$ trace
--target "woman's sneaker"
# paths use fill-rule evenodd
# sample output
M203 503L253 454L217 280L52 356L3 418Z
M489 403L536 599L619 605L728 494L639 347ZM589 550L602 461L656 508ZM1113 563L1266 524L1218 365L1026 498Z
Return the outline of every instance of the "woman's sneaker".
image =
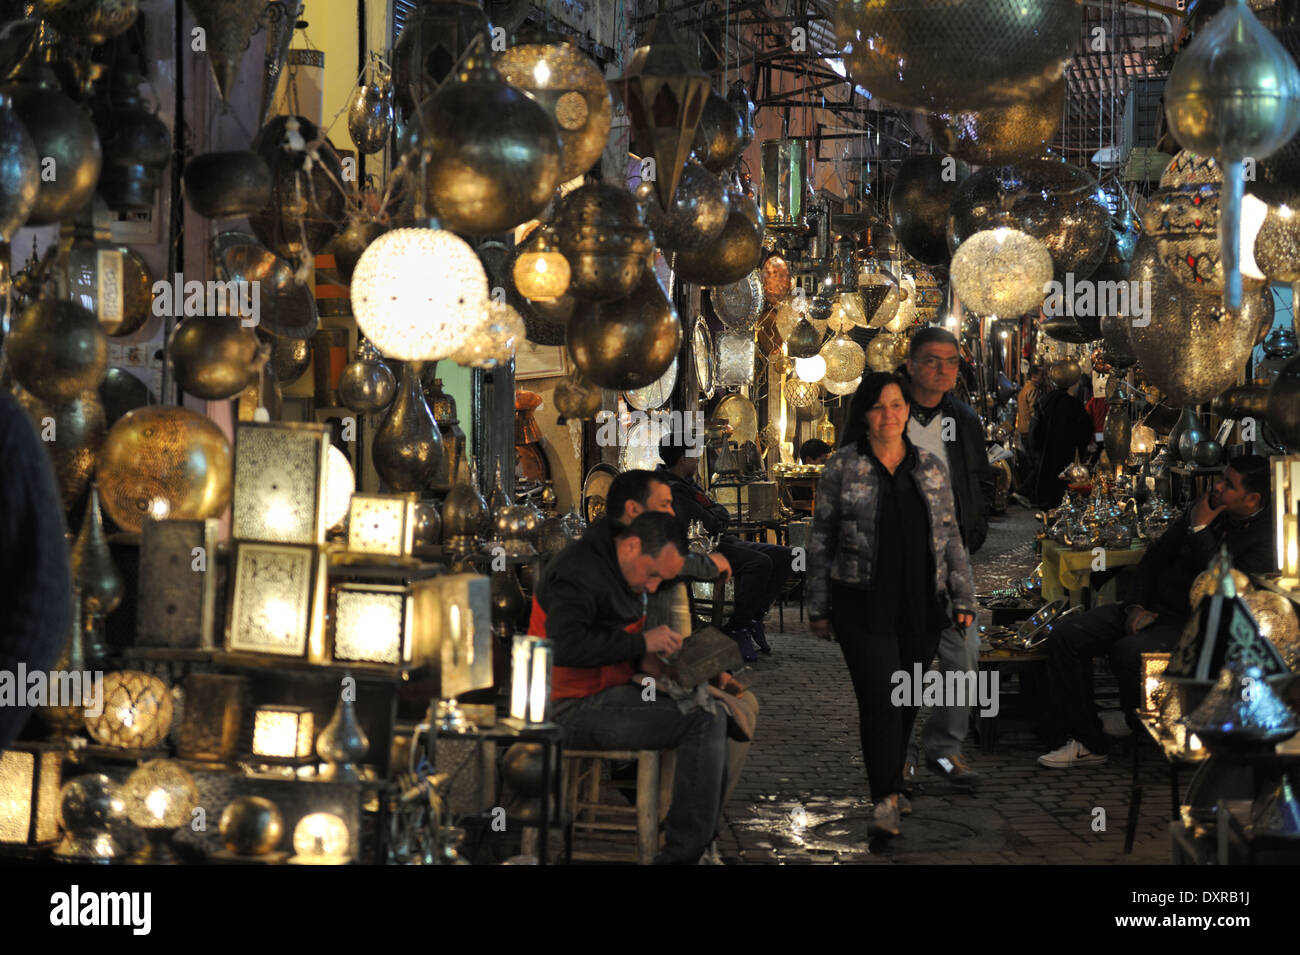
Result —
M1068 768L1078 765L1096 765L1106 763L1108 759L1107 755L1092 753L1086 746L1074 739L1069 739L1063 746L1038 758L1038 763L1049 768Z

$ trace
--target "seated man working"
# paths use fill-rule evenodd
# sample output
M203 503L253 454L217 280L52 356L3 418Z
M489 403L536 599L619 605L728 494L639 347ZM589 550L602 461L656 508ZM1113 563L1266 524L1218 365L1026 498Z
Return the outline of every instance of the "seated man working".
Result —
M1223 543L1235 567L1249 574L1274 571L1276 560L1273 524L1268 508L1269 472L1267 459L1257 455L1243 455L1233 459L1211 491L1188 508L1148 550L1137 567L1138 603L1127 605L1116 603L1068 617L1055 626L1046 644L1051 687L1048 731L1065 744L1037 759L1050 769L1105 762L1108 744L1091 692L1092 658L1107 652L1119 687L1122 710L1129 719L1139 706L1141 653L1169 651L1176 644L1192 611L1188 595L1195 578L1206 569Z
M764 543L742 541L734 535L722 536L718 549L730 563L735 581L735 607L732 617L723 628L737 641L746 660L755 660L754 646L765 653L771 652L762 618L781 595L784 585L792 571L793 554L790 548ZM731 522L731 516L725 507L712 500L694 479L700 457L686 454L686 449L677 437L671 435L662 441L660 455L663 464L656 473L662 475L671 487L674 511L679 519L687 524L699 520L709 535L722 534Z
M806 465L816 465L825 464L833 452L833 448L825 442L819 439L814 438L806 441L800 446L800 458L802 463Z
M726 754L726 718L703 708L683 713L675 700L663 693L647 699L641 685L630 682L635 672L662 673L661 655L673 654L681 645L682 636L665 625L643 632L646 596L681 573L688 548L683 527L670 515L646 512L619 531L611 522L593 524L582 539L568 546L547 565L534 598L529 633L548 637L554 644L552 691L555 721L565 728L567 746L582 749L676 749L678 758L671 806L666 820L665 847L655 861L661 864L696 864L714 839L720 810Z

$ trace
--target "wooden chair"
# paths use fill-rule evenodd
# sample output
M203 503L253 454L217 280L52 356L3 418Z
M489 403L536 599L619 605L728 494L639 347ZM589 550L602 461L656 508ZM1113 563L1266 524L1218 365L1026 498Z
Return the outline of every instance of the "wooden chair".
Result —
M633 862L640 865L651 865L662 844L661 828L670 804L676 757L675 750L587 750L565 749L564 754L564 780L566 807L573 824L575 841L579 833L635 833L635 845L623 850L605 849L597 851L574 849L573 859L586 861ZM605 765L615 761L635 761L637 766L636 805L630 807L603 803L599 797Z

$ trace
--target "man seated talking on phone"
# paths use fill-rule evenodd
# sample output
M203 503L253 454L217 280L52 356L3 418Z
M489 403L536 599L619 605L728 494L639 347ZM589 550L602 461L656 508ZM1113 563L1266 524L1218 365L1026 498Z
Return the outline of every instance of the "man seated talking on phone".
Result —
M569 545L547 565L534 597L529 633L549 638L554 644L552 691L555 720L565 728L566 745L578 749L676 749L677 761L672 799L665 826L665 847L656 858L657 864L697 864L715 836L722 795L726 754L726 716L702 708L683 713L675 700L631 682L635 672L663 673L661 658L679 650L683 636L664 624L643 633L647 596L682 573L688 548L683 526L671 515L647 510L623 528L608 521L593 524L583 538Z

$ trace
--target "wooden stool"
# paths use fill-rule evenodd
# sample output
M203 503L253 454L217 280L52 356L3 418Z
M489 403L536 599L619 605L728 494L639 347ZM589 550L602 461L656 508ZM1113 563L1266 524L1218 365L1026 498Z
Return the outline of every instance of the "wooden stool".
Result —
M633 861L641 865L651 865L661 845L660 826L666 817L671 797L676 755L674 750L588 750L564 749L565 801L575 832L582 830L598 832L630 832L636 835L635 852L574 852L572 858L587 861ZM602 804L599 799L603 764L613 761L635 761L637 765L636 805L632 807Z

